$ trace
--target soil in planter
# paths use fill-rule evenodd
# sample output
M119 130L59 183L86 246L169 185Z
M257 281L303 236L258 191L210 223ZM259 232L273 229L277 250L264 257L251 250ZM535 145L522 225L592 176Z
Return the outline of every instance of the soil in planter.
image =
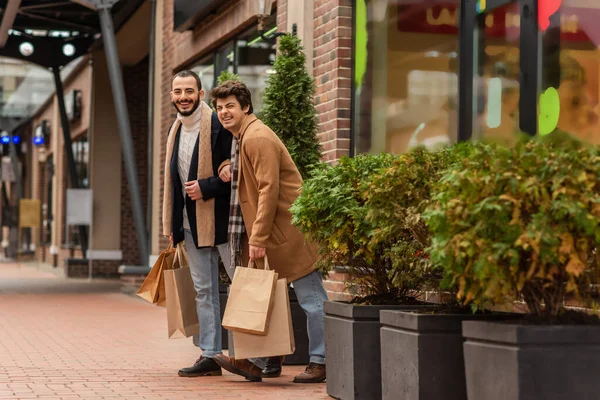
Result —
M487 310L479 310L475 312L469 307L462 306L458 304L443 304L433 305L432 308L420 309L405 311L408 312L417 314L446 315L488 315L493 313Z
M348 304L359 305L405 305L409 306L416 305L425 305L432 304L426 302L420 301L413 297L398 297L390 293L383 294L377 294L361 297L363 296L357 296L352 299Z
M554 317L550 317L534 315L525 315L523 319L519 321L521 324L530 325L600 325L600 316L589 314L585 312L568 309L563 309L559 315Z

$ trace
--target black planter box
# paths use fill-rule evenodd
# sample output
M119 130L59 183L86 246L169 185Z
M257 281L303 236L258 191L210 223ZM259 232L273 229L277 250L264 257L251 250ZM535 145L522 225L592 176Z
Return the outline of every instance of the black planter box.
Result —
M307 365L309 362L309 347L307 329L307 319L305 314L298 302L293 288L289 288L289 294L290 304L295 343L296 349L294 354L285 356L284 365ZM226 334L228 338L228 352L229 356L234 356L234 351L233 332L223 329L224 334Z
M228 297L228 285L223 283L219 283L219 295L220 311L221 321L222 321ZM222 349L228 349L228 331L222 327Z
M468 399L503 400L540 399L546 400L585 399L597 399L600 392L600 380L597 375L600 370L600 326L542 326L487 322L465 321L463 325L465 365Z
M415 400L466 400L466 389L463 350L462 321L475 319L480 320L515 318L513 315L501 314L431 314L406 311L380 311L381 327L381 364L382 400L398 399Z
M324 304L325 314L325 335L327 379L327 392L329 396L344 400L366 400L381 399L381 364L380 341L380 310L409 310L422 307L416 306L363 306L329 301Z

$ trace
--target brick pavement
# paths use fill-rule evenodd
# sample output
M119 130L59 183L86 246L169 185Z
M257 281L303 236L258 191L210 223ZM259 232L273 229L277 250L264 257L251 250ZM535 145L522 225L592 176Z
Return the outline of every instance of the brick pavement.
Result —
M0 399L270 399L327 399L325 384L313 385L299 385L291 383L293 376L302 371L302 367L284 367L283 377L254 384L224 371L222 377L181 378L176 375L177 369L194 361L199 354L189 339L167 340L165 310L147 303L138 298L121 294L118 283L105 281L67 280L43 269L0 262Z

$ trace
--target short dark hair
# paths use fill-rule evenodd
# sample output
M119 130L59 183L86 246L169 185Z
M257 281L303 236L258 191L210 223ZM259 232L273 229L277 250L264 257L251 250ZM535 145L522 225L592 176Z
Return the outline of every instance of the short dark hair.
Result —
M253 113L253 109L250 91L248 89L245 84L239 81L231 80L227 80L222 83L216 87L212 90L211 95L213 105L216 110L216 100L226 98L232 95L236 97L242 108L249 106L248 114Z
M172 81L173 82L175 78L181 77L180 78L192 77L196 80L197 84L198 90L202 90L202 83L200 78L197 73L191 70L182 70L173 76Z

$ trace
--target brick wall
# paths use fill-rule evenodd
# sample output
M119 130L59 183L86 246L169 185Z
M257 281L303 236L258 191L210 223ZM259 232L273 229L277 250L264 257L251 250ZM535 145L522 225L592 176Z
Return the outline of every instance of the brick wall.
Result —
M176 41L181 39L181 33L173 32L173 0L165 0L165 5L163 11L163 44L162 53L163 55L161 87L155 88L163 94L163 100L161 105L161 109L156 112L160 113L162 122L160 132L155 132L156 135L161 135L162 139L160 153L160 197L161 211L164 194L164 188L162 184L164 180L164 164L166 156L166 143L169 129L176 116L176 112L173 107L168 94L171 89L171 79L174 73L175 67L174 54L175 56ZM168 246L168 238L164 238L162 234L163 231L162 218L160 218L160 243L159 248L163 249Z
M314 29L313 72L316 83L316 90L315 101L320 130L319 136L323 147L323 160L333 162L350 153L351 116L352 18L352 0L316 0L314 14ZM339 272L331 272L325 282L325 286L330 300L343 301L349 300L352 296L345 288L346 274Z
M315 100L320 129L320 137L323 147L323 156L325 161L335 161L350 152L351 98L351 67L352 27L352 0L316 0L314 14L314 30L315 34L313 56L314 75L316 82L316 93Z
M138 175L138 182L144 209L144 216L146 215L147 203L148 173L148 68L148 59L145 60L132 67L123 67L123 76L126 95ZM125 167L123 162L121 197L121 249L123 253L122 264L135 265L142 265L139 256L138 243L133 216L129 187ZM107 267L115 263L103 262ZM144 265L147 260L143 260Z
M287 30L287 6L288 0L277 0L276 4L277 8L277 14L276 21L279 33L280 32L286 32Z

